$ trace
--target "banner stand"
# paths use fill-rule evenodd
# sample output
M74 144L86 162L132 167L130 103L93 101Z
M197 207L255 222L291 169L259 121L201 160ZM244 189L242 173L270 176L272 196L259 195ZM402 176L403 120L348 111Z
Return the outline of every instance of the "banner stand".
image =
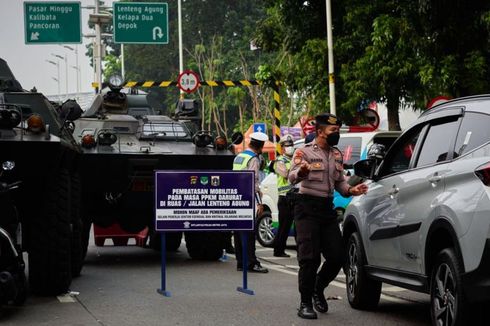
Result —
M254 291L250 289L248 289L247 281L248 259L248 249L247 251L248 236L247 232L241 232L242 250L242 258L243 280L243 287L237 287L237 291L247 294L252 295L254 295Z
M161 288L156 290L158 293L166 297L171 297L171 293L168 291L166 291L166 233L162 231L161 236Z

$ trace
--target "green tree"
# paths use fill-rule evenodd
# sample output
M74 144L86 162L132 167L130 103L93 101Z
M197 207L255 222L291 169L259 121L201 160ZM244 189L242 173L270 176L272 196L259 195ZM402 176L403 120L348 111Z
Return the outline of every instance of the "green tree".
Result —
M335 61L337 101L340 105L339 115L352 115L363 101L370 99L387 102L390 129L399 129L398 112L400 105L414 105L419 108L424 107L428 100L438 95L461 96L479 93L488 89L490 79L488 75L489 51L490 2L481 0L475 0L468 3L457 0L430 0L420 1L396 0L382 1L341 0L333 2L333 28ZM294 57L293 68L282 65L277 69L282 70L290 87L311 97L314 101L314 110L320 110L328 104L326 85L326 56L325 9L323 0L302 1L286 0L268 0L268 16L259 24L257 40L264 49L279 51L285 50Z

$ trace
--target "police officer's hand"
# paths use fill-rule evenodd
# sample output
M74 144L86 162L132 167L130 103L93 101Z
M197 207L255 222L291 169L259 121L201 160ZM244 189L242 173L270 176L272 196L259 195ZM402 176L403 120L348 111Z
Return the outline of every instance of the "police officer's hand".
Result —
M257 207L257 217L259 217L263 214L264 208L263 204L258 204Z
M298 173L299 176L304 177L308 175L311 169L311 167L309 163L307 162L302 162L300 165Z
M350 188L350 194L354 196L358 196L367 193L368 189L368 187L366 184L362 183L360 184L359 184Z

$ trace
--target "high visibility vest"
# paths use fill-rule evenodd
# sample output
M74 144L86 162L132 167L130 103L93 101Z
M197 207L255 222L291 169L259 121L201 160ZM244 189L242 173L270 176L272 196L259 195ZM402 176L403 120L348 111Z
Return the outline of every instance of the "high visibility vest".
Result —
M286 195L287 192L293 187L287 178L284 177L278 174L277 173L277 177L278 193L280 195ZM277 160L277 161L281 161L285 163L287 170L289 171L291 167L291 160L288 158L284 156L279 156Z
M247 169L249 161L254 157L258 156L257 155L256 153L252 151L247 149L236 156L233 163L233 170L237 170L238 171Z

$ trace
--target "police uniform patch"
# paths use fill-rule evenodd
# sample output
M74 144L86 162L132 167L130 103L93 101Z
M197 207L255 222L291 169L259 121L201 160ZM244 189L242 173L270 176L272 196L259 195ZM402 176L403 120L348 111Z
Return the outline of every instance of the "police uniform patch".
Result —
M322 162L313 162L311 165L311 169L314 170L324 170L324 166Z
M343 162L341 161L337 161L336 159L335 164L335 166L337 171L341 171L341 173L344 169L343 168Z
M302 162L304 153L300 150L299 149L295 151L294 158L293 160L294 164L298 165L299 164Z
M335 160L335 164L336 170L341 171L341 172L344 170L343 165L343 157L342 153L338 148L334 148L333 151L334 158Z

